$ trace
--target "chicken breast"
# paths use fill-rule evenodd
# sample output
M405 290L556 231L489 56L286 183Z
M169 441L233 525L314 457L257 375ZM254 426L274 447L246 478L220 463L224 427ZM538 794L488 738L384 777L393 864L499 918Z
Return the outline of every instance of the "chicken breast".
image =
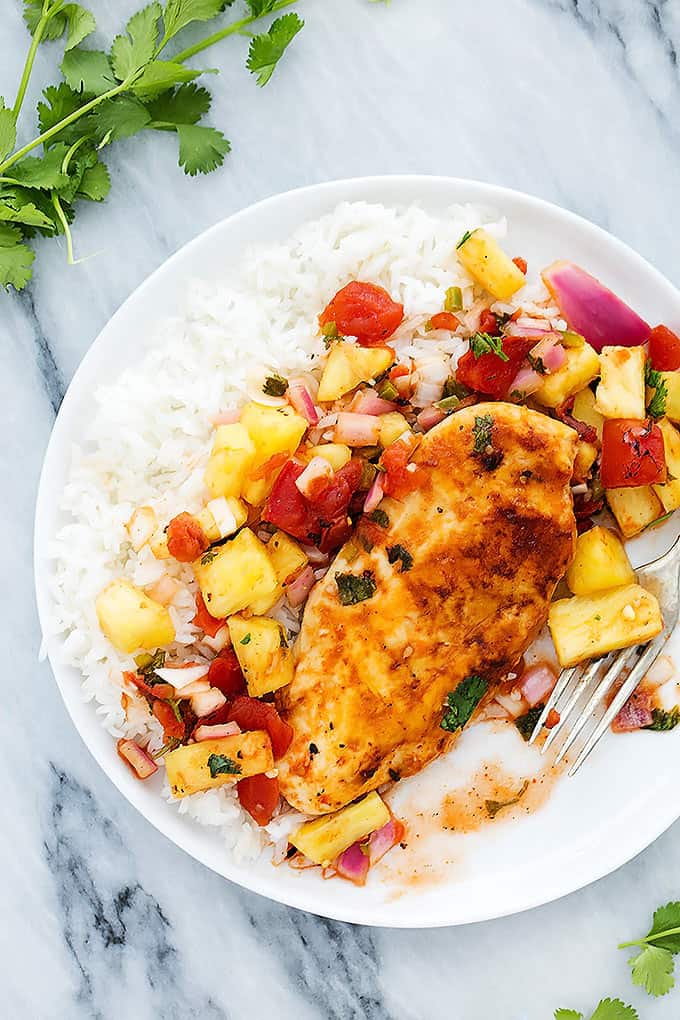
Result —
M457 736L440 727L447 694L466 678L477 674L492 688L514 666L545 622L552 593L573 557L576 532L570 488L577 434L563 424L524 407L503 403L486 403L468 407L451 416L426 434L412 459L414 490L401 501L387 498L380 505L390 520L386 528L365 517L308 599L298 643L294 680L279 696L280 711L295 730L291 748L278 764L281 791L294 807L311 815L333 811L392 779L416 773L451 746ZM342 604L340 587L345 597L370 595L355 604Z

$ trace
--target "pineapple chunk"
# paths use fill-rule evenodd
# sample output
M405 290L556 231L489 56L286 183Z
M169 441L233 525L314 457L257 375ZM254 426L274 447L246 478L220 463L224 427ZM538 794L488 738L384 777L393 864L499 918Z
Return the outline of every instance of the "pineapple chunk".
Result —
M625 538L630 538L640 533L646 527L662 515L662 505L650 486L610 488L606 492L607 501L621 531Z
M525 284L525 276L502 249L495 238L482 229L475 229L457 249L458 258L472 277L498 300L506 301Z
M173 796L180 798L202 791L237 782L243 778L268 772L275 767L269 735L264 731L250 731L231 736L197 742L179 747L167 753L164 758L169 785Z
M265 546L249 528L243 528L234 539L221 546L210 550L192 565L208 611L219 620L248 607L255 601L272 595L277 586L276 574Z
M306 459L310 460L316 456L320 456L330 463L334 471L337 471L347 464L351 458L351 451L350 447L343 444L329 443L311 447L305 451Z
M665 412L667 417L674 423L680 423L680 371L670 371L660 373L662 380L666 383L667 389L667 396Z
M220 497L210 501L204 509L194 516L201 526L210 543L216 542L236 532L247 521L248 511L244 503L239 499L232 497Z
M390 412L379 416L379 443L384 448L390 445L402 436L406 432L411 432L410 426L404 416L398 412Z
M616 534L607 528L596 526L577 537L575 557L566 574L566 581L569 588L575 595L586 595L591 593L634 583L635 575L623 545Z
M292 455L297 448L308 426L308 422L289 407L270 407L251 402L244 407L241 417L241 422L247 430L257 449L250 470L251 475L263 466L276 454ZM265 477L253 479L247 478L242 488L242 496L250 505L257 505L263 502L269 494L281 467L268 471Z
M591 426L596 430L598 439L601 444L602 438L604 418L596 408L595 403L595 395L591 389L587 386L575 395L572 413L574 418Z
M611 651L650 641L663 630L663 622L657 598L636 583L589 595L578 595L551 603L548 622L560 665L565 668L587 659L601 656Z
M669 476L669 481L664 485L653 485L654 491L662 503L665 512L669 512L680 507L680 432L665 418L657 423L663 434L665 458Z
M582 440L577 440L576 452L573 471L573 479L578 482L583 481L589 476L592 467L598 455L598 448L595 444L586 442Z
M239 422L220 426L216 429L212 450L204 476L206 486L213 497L238 497L255 457L256 447L244 425Z
M335 343L330 350L323 372L318 392L318 401L331 401L337 399L363 382L373 379L385 372L394 363L394 352L388 347L365 347L340 341Z
M302 853L317 864L328 866L352 844L364 838L387 823L390 817L389 810L376 792L371 792L361 800L348 806L333 814L320 817L305 823L290 836L290 842Z
M101 629L117 649L125 653L130 653L138 649L154 649L171 643L175 637L175 629L168 611L166 607L155 601L124 578L113 581L102 590L96 600L96 612Z
M291 682L293 678L294 668L292 651L288 646L284 629L278 621L263 617L246 619L236 615L229 618L228 625L232 644L247 683L248 692L251 697L258 697L277 690Z
M153 508L148 506L141 506L135 510L128 521L125 526L128 533L133 550L137 552L152 539L157 530L158 522Z
M277 578L277 587L270 595L252 601L250 607L253 613L258 615L268 612L284 593L287 580L298 573L307 565L308 559L306 555L297 543L282 531L277 531L272 537L266 547Z
M167 543L167 536L164 530L159 530L152 538L149 542L149 546L155 558L161 560L170 558L171 555Z
M585 342L582 347L566 348L566 361L556 372L545 376L541 386L533 395L537 402L545 406L553 408L558 406L570 396L579 391L599 375L599 357L593 348Z
M600 371L601 377L596 394L596 409L606 418L627 418L643 420L646 416L645 399L645 367L646 355L643 347L630 347L604 346L600 354Z

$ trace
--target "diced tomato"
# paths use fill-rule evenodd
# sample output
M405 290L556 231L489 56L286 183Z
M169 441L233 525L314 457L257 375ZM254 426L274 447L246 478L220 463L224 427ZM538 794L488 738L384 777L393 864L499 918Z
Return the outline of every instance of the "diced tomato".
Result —
M211 662L208 673L208 679L212 687L219 689L228 698L245 692L246 688L245 680L235 652L231 647L224 650Z
M338 333L355 337L361 346L379 346L393 333L403 319L403 305L394 301L386 290L370 283L352 281L336 293L334 297L318 318L322 327L334 322Z
M181 562L192 562L199 558L206 550L210 544L200 524L191 514L183 512L171 520L167 530L167 542L170 553L175 559Z
M393 381L401 377L410 375L410 369L406 365L402 364L398 364L393 366L390 370L389 375L390 380Z
M175 739L180 740L184 739L185 733L185 725L183 720L177 718L171 705L164 701L154 700L152 708L153 714L163 727L164 735L164 740Z
M547 717L545 721L545 726L547 729L551 729L555 727L560 721L560 715L553 707L549 712Z
M527 273L528 265L526 260L523 257L517 256L512 259L512 262L516 265L525 276Z
M275 483L261 517L296 538L307 543L318 544L326 551L336 547L344 541L344 533L348 526L346 520L348 507L361 479L362 469L359 459L352 459L335 473L331 481L311 500L307 500L294 484L304 469L304 465L292 459L284 468Z
M359 459L353 458L337 471L326 489L313 498L311 502L314 510L322 521L333 521L340 513L345 514L353 494L358 488L362 475L362 465Z
M438 329L454 331L459 327L460 321L456 315L450 312L445 311L433 315L429 321L430 329Z
M209 612L205 604L202 594L199 591L196 596L196 613L192 621L197 626L208 636L214 638L218 632L227 622L223 619L219 619L212 616Z
M173 686L167 683L148 684L143 675L138 674L131 671L125 671L123 674L124 679L133 684L146 696L161 699L173 698L175 695L175 690Z
M573 416L573 409L575 400L573 395L555 408L555 413L558 418L576 431L580 439L588 443L596 443L598 438L597 431L594 427L578 419Z
M660 371L674 371L680 368L680 337L663 325L658 325L651 330L649 341L649 356L654 369Z
M417 470L412 472L408 470L410 451L405 442L397 441L388 446L382 454L380 463L385 470L385 476L383 480L383 489L386 494L398 499L402 499L417 487L420 481Z
M604 422L603 431L601 467L600 471L602 484L605 488L630 487L665 483L667 476L663 436L659 427L651 421L639 421L632 419L609 419Z
M345 513L343 516L328 524L321 526L321 534L318 543L318 547L321 552L330 553L342 546L349 538L352 532L353 526L351 518Z
M504 336L502 340L502 350L509 360L505 361L496 353L486 353L476 357L471 349L459 359L456 371L456 380L465 386L480 393L501 399L506 397L523 360L535 344L535 338Z
M498 320L495 314L488 309L484 309L481 313L480 316L478 328L479 331L491 335L498 335L499 331Z
M280 717L274 705L243 695L236 698L230 707L227 721L235 721L243 731L251 731L261 729L267 730L271 740L273 753L275 758L281 757L289 747L293 737L293 728Z
M192 724L192 739L194 736L194 731L198 726L205 725L220 725L225 724L230 721L229 715L231 707L231 703L229 701L209 715L198 718L194 717ZM184 706L184 701L181 706Z
M292 458L283 468L274 485L262 513L262 519L275 525L294 537L306 542L313 542L316 536L314 530L316 522L305 499L295 484L296 480L305 469L305 465Z
M237 784L237 793L241 805L261 827L268 824L272 817L279 801L279 786L277 778L269 778L264 774L259 774L241 779Z

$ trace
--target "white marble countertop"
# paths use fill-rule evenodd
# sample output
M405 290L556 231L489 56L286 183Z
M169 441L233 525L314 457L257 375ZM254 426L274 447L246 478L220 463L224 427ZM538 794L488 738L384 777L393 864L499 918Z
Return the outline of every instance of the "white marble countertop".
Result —
M111 154L113 192L103 207L83 210L75 233L79 253L104 251L96 258L69 269L60 242L41 242L34 282L23 294L0 295L3 369L0 388L5 430L2 547L6 578L4 664L6 695L0 719L0 774L8 781L0 837L2 1016L9 1018L234 1018L416 1020L548 1020L557 1005L590 1011L602 995L619 995L637 1006L642 1020L670 1020L680 1015L680 990L657 1002L632 987L619 940L643 930L655 906L679 896L680 829L677 825L630 865L582 892L524 915L464 928L419 932L370 930L322 920L248 894L205 870L161 837L125 802L92 761L66 715L47 665L37 665L38 637L31 567L33 505L42 456L65 386L100 328L129 293L175 249L219 218L273 192L329 178L398 171L457 175L500 183L535 193L585 215L630 243L677 282L680 259L677 200L680 4L667 0L397 0L388 5L360 0L300 0L307 26L269 88L260 93L241 67L247 41L235 38L209 56L224 72L208 81L215 98L212 121L226 130L235 147L223 170L192 181L177 169L171 138L157 137L119 144ZM1 0L0 93L12 93L28 45L17 0ZM138 4L89 0L109 38ZM54 77L57 49L45 47L39 56L35 86Z

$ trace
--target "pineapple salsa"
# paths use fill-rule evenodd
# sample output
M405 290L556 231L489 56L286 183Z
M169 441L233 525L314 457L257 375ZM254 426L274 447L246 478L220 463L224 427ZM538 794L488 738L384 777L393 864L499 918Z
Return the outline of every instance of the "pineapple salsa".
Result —
M579 435L571 493L579 536L565 582L571 594L550 604L548 623L558 665L563 667L653 638L664 627L656 597L639 586L622 542L669 516L680 504L680 340L664 324L652 328L592 275L572 263L560 260L543 270L544 298L522 300L528 263L521 257L511 258L488 231L478 227L459 238L454 254L470 281L470 288L448 287L442 308L423 325L426 337L456 336L462 353L432 375L389 342L404 320L404 307L381 287L356 279L340 289L318 317L318 368L293 378L264 374L259 397L217 419L204 477L204 509L159 521L152 506L138 506L126 526L133 550L148 546L155 558L189 564L196 582L194 623L214 657L208 662L183 661L173 649L175 630L169 609L179 584L169 574L145 590L120 577L101 590L95 605L100 627L115 648L131 658L122 681L131 696L144 698L164 733L164 745L154 756L133 739L119 739L117 751L141 780L154 774L162 758L174 798L235 783L240 804L260 826L285 809L278 792L277 763L291 744L293 730L277 707L277 692L291 682L295 669L293 616L300 614L314 585L328 570L333 554L353 536L360 518L378 529L389 524L382 497L399 500L419 485L419 473L411 458L423 434L464 407L491 400L524 403L568 424ZM295 867L323 866L324 872L364 884L370 866L404 838L404 827L376 791L339 811L304 822L290 834L286 856ZM461 688L451 693L441 719L445 730L463 726L473 716L511 719L525 737L557 679L552 663L542 662L509 677L489 703ZM644 682L616 720L614 729L670 729L680 720L680 709L668 686ZM339 602L349 605L374 596L377 586L370 572L336 574ZM489 415L475 420L481 462L488 470L494 456ZM408 571L415 550L389 549L390 570Z

